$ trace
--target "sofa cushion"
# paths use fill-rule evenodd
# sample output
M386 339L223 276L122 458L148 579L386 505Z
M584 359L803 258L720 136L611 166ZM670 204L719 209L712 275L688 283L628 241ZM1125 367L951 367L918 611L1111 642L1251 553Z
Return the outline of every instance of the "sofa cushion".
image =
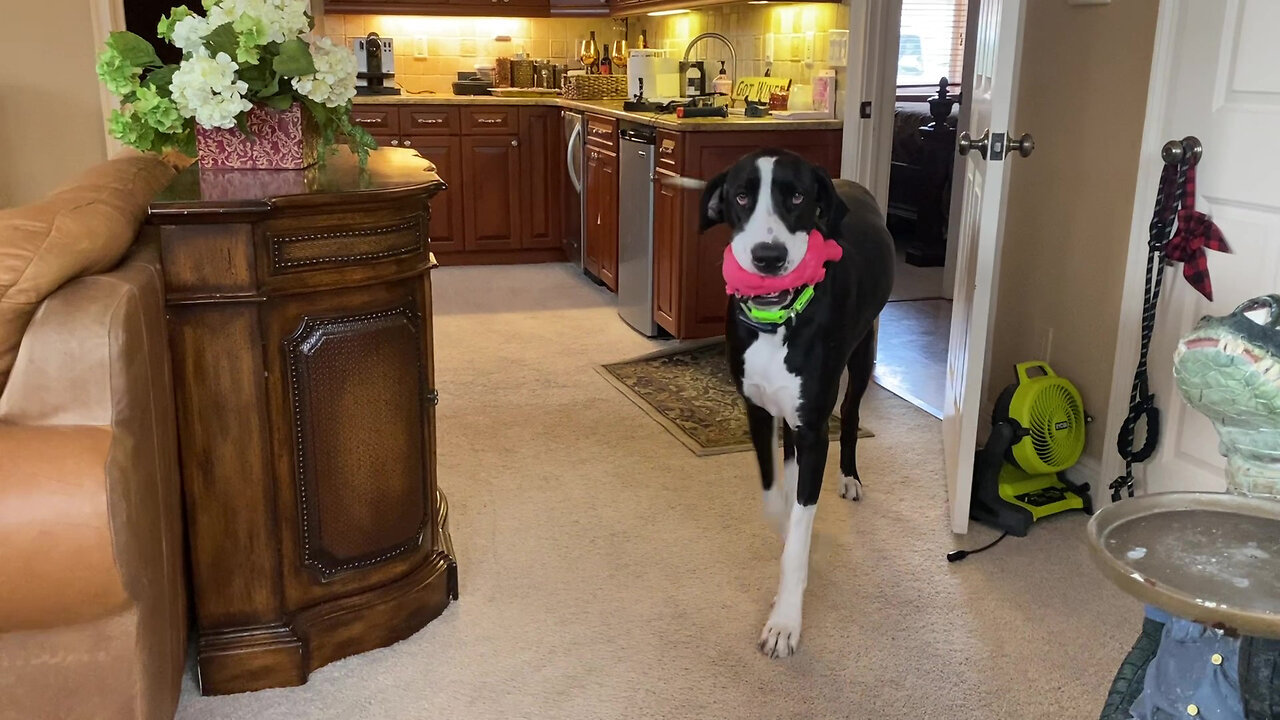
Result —
M129 249L145 216L151 199L174 177L172 166L156 156L132 155L98 164L41 202L0 212L0 390L4 388L25 330L38 305L63 284L79 277L104 272L114 267Z

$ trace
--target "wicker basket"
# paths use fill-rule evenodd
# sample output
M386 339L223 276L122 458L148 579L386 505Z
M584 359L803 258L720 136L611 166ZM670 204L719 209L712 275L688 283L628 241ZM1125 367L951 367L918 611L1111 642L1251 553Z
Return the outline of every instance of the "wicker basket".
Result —
M564 78L564 95L565 99L588 100L617 99L627 99L627 75L571 75Z

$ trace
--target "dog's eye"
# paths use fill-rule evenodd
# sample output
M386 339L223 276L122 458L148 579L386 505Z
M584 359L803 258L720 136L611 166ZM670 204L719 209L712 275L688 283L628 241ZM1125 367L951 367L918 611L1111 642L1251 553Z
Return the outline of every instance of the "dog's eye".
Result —
M796 193L792 195L791 201L793 205L798 205L802 203L805 197L800 193Z
M739 193L736 197L737 203L741 206L746 206L749 201L749 196L744 193Z

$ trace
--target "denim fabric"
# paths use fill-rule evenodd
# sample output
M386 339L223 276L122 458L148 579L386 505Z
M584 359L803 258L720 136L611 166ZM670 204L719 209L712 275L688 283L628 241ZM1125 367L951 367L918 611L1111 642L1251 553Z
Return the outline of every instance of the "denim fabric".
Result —
M1136 700L1131 710L1133 720L1170 720L1192 717L1192 705L1196 717L1205 720L1239 720L1244 717L1238 676L1239 640L1195 622L1171 616L1155 608L1147 607L1146 616L1165 623L1159 648L1147 669L1142 693ZM1216 664L1213 660L1216 654L1220 659Z

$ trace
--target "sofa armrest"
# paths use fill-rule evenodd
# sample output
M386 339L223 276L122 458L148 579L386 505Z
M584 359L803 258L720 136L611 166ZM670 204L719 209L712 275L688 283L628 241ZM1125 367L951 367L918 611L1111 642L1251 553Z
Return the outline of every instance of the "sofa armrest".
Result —
M0 424L0 588L0 632L45 628L91 620L119 610L129 602L114 556L108 482L108 461L113 435L108 427L81 426L61 427Z

